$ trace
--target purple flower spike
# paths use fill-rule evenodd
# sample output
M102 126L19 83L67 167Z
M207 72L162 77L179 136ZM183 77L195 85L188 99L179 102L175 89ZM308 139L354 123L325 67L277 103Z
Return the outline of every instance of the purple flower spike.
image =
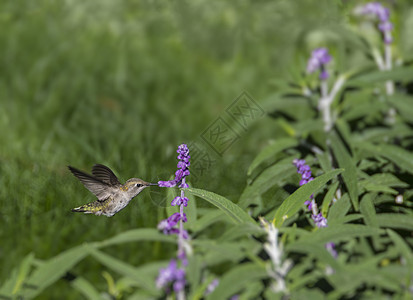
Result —
M181 144L178 148L177 152L178 154L177 158L180 160L177 165L178 170L175 172L175 176L174 180L166 181L159 181L158 184L161 187L173 187L181 183L180 187L183 188L187 188L188 186L185 181L185 177L186 177L191 174L190 173L189 169L190 164L189 160L190 158L189 154L189 150L186 144Z
M176 260L172 259L169 264L167 268L161 268L159 272L159 274L156 280L156 285L158 289L166 288L168 292L169 291L168 286L172 283L174 291L178 292L184 289L186 283L185 276L185 270L177 268L177 264Z
M379 21L378 28L383 34L383 39L386 44L391 44L392 40L391 32L393 28L393 24L389 21L390 17L390 12L388 8L384 7L381 3L377 2L370 2L361 7L360 12L361 14L366 15L371 15L376 17Z
M181 194L173 199L171 203L172 206L179 206L179 212L173 214L169 217L158 224L157 228L167 235L174 234L178 234L178 248L177 257L179 260L181 266L186 267L188 264L185 247L188 245L185 240L189 239L189 233L183 228L183 223L187 221L187 215L183 212L188 203L188 199L185 195L184 190L188 185L185 180L190 173L188 167L190 166L189 157L189 150L186 144L182 144L178 148L177 152L179 161L177 165L177 169L174 180L166 181L159 181L157 185L164 187L174 187L179 184L181 190ZM184 269L177 269L175 260L172 260L168 267L164 269L160 269L156 283L158 288L164 288L168 294L172 288L181 300L184 291L186 282Z
M328 226L327 223L327 219L323 217L322 213L320 213L316 215L312 215L312 218L318 228L326 227Z
M316 226L319 228L328 227L327 219L323 216L321 212L319 214L316 202L313 200L315 195L311 195L309 200L305 201L304 204L307 205L307 209L311 212L311 216ZM305 160L294 159L293 162L297 169L297 173L301 174L302 178L300 182L300 186L301 186L315 179L311 175L311 168L305 164ZM334 243L328 243L324 246L326 246L327 250L331 253L333 257L337 258L337 253L334 248Z
M311 74L319 70L321 70L320 76L318 77L322 80L328 79L329 75L327 71L325 69L326 64L327 64L331 61L331 57L328 52L329 51L325 48L318 48L314 50L313 51L309 60L308 59L307 68L307 73Z
M181 219L183 222L187 222L187 218L185 213L184 212L182 216L180 213L174 213L174 214L167 218L167 219L160 221L157 227L157 229L161 231L166 235L175 234L179 234L179 229L175 227ZM188 234L187 232L183 235L186 235L188 238Z

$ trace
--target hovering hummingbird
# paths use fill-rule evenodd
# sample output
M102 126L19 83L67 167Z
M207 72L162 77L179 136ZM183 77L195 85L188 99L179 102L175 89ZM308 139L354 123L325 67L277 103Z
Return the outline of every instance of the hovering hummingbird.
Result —
M122 185L114 173L106 166L99 164L95 164L92 169L92 176L68 165L69 170L81 181L84 186L99 199L71 210L74 212L80 212L89 213L97 215L104 215L110 217L112 216L127 206L132 199L139 194L142 190L151 185L158 185L155 183L149 183L137 178L132 178L126 181L126 183Z

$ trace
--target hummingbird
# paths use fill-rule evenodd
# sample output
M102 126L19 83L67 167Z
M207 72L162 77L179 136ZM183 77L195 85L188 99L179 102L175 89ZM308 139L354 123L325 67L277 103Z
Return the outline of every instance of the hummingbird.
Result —
M92 175L88 174L73 167L69 166L68 167L72 174L79 179L84 186L98 198L96 201L86 204L71 210L74 212L83 212L87 214L104 215L108 217L112 216L127 206L131 200L147 187L153 185L158 185L155 183L149 183L137 178L132 178L128 180L122 185L111 169L101 164L95 164L92 168Z

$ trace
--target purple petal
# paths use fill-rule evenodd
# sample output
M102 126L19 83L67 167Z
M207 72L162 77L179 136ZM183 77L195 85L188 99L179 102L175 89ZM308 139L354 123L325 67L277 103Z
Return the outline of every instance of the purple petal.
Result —
M187 207L188 201L189 199L186 197L182 198L181 199L181 204L182 204L186 207Z
M383 32L386 31L391 31L393 28L393 24L391 22L387 21L385 22L383 22L378 25L379 30Z
M183 183L178 187L183 188L187 188L190 186L186 183Z
M170 226L171 227L175 226L181 218L181 214L179 213L175 213L173 214L167 219Z
M177 182L174 180L170 180L172 181L158 181L158 186L163 187L172 187L176 186Z
M329 74L326 70L322 70L319 76L320 79L323 80L327 80L329 78Z
M300 180L299 185L301 186L307 183L309 181L305 179L301 179L303 180Z
M168 229L170 228L170 224L167 219L160 221L157 226L158 231L159 230L163 230Z
M181 198L182 197L178 196L174 198L171 203L172 206L179 205L182 203Z
M173 285L173 288L175 292L179 292L184 289L185 285L185 280L178 280L180 281L175 281Z

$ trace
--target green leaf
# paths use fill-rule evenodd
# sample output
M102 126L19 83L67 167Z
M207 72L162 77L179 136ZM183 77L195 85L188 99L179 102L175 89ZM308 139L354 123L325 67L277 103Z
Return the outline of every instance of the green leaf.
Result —
M264 268L252 263L245 263L238 266L232 268L226 273L221 277L219 284L215 290L205 298L208 300L213 299L228 299L228 298L244 289L248 285L257 280L268 277L267 272Z
M246 249L250 249L257 246L255 241L249 240L244 240L242 243L238 242L220 242L213 240L199 240L199 239L192 242L194 246L198 250L199 250L205 254L203 258L203 263L207 265L213 265L227 261L231 261L234 262L238 261L246 256Z
M89 254L90 246L86 245L81 245L65 251L58 255L50 259L43 264L34 271L27 282L27 285L33 287L24 291L24 297L33 298L40 294L45 288L51 285L55 282L67 272L75 265L81 260Z
M186 268L186 277L191 287L190 291L191 291L192 295L189 295L188 299L194 299L194 296L199 288L198 287L201 282L201 272L203 269L203 265L204 263L199 255L192 255L188 257L188 264Z
M397 195L398 191L389 186L400 187L408 187L409 185L402 181L392 174L388 173L382 173L380 174L375 174L371 176L366 176L365 180L360 180L360 186L365 188L366 190L370 191L386 193Z
M206 213L194 223L192 230L195 232L199 232L204 229L207 228L213 224L224 220L225 216L224 212L220 210L216 210L215 208L211 208L211 211L210 211Z
M397 250L399 251L401 255L406 261L408 265L410 270L413 270L413 256L411 248L403 238L394 231L390 229L385 230L395 245Z
M227 215L236 223L246 223L250 222L255 224L255 221L244 211L240 207L229 200L221 196L211 192L200 189L190 188L186 188L184 191L199 197L207 201L217 207L221 210Z
M177 212L179 212L179 206L171 206L170 203L177 195L178 197L178 192L180 195L180 191L178 189L174 188L168 188L166 192L166 199L168 199L164 202L168 205L165 206L165 211L167 216L169 216Z
M271 144L265 147L256 157L251 164L248 170L247 175L251 175L255 168L268 159L274 156L280 152L288 148L294 147L298 144L297 140L292 138L283 138L275 141Z
M142 228L138 229L133 229L119 234L113 237L103 241L93 243L93 245L99 248L101 247L105 247L118 244L141 241L152 241L169 242L174 243L176 242L176 238L172 236L167 236L161 233L157 230L152 228Z
M160 268L165 266L168 262L162 262L150 263L146 265L136 268L127 263L122 261L99 250L91 248L89 253L102 264L114 271L124 276L130 277L135 281L138 286L155 295L160 294L155 285L155 279L158 272Z
M78 276L75 280L71 281L71 285L77 290L86 298L90 300L100 300L103 298L102 297L92 284L88 281L82 277Z
M331 171L333 168L331 164L330 158L328 152L321 152L323 153L318 153L316 154L317 160L318 160L323 171L326 172Z
M357 171L355 163L343 144L336 134L331 134L331 146L333 150L334 154L339 166L345 170L342 174L343 179L349 192L350 198L352 202L353 206L356 211L358 210L358 190L357 175Z
M337 272L331 275L329 279L335 288L333 292L329 295L329 299L341 299L343 295L354 294L356 289L365 285L373 286L379 288L386 289L391 291L395 291L400 290L400 284L397 279L397 278L389 276L386 271L375 267L361 269L356 267L348 267L345 271L341 272Z
M335 219L329 219L329 225L334 225L334 226L347 223L350 223L356 220L362 219L363 217L361 214L353 213L352 214L346 215L342 217Z
M278 162L274 165L265 169L252 183L245 188L239 200L238 205L242 208L246 208L250 204L254 202L255 198L261 195L267 191L275 185L278 185L286 179L296 173L296 171L292 163L293 159L287 158Z
M401 139L405 137L409 137L411 134L411 128L407 124L401 123L396 123L389 128L387 127L371 127L366 129L361 132L357 133L353 133L352 137L353 141L353 144L358 144L366 142L373 143L386 143L390 140L395 138L396 139ZM359 158L363 156L359 154Z
M380 116L381 112L387 109L389 105L384 102L376 100L373 104L373 101L369 102L353 104L348 111L347 111L343 114L341 118L342 118L348 122L361 118L366 118L367 116L372 117L373 115Z
M340 182L335 182L329 189L326 195L323 200L322 209L322 214L323 216L327 216L328 215L327 213L329 209L331 203L334 197L338 187L339 183Z
M378 224L375 208L371 198L371 194L366 194L362 199L360 205L360 210L363 215L366 225L375 227L379 227Z
M188 198L188 205L189 206L185 207L185 213L187 217L186 228L192 230L196 225L198 216L197 215L197 206L195 197L192 196L194 195L189 194L185 196Z
M259 234L265 233L265 232L262 228L257 225L250 223L244 223L233 227L226 231L219 237L217 241L230 241L243 237L250 235Z
M341 268L337 261L328 251L325 247L325 243L317 243L303 239L296 242L290 244L285 247L285 251L290 252L294 252L303 253L314 257L337 270Z
M378 82L383 82L388 80L405 81L409 80L409 78L413 78L413 69L410 67L399 67L389 71L375 71L353 77L353 79L349 81L347 85L361 85Z
M329 210L328 217L328 222L329 224L333 224L344 217L347 213L351 207L351 205L349 197L347 193L346 193L331 206Z
M24 283L29 273L33 263L34 259L34 254L30 253L25 257L21 263L18 268L16 268L10 273L9 277L4 284L0 288L0 296L4 295L10 297L10 298L18 296L22 291L24 287Z
M286 199L285 199L281 205L277 210L274 217L275 226L280 228L284 221L284 220L292 216L299 211L302 207L305 201L308 200L311 194L315 193L321 188L330 180L339 174L344 171L341 169L337 169L339 170L334 170L322 175L317 177L313 180L302 186L298 189Z
M367 151L373 155L373 156L378 155L387 158L395 164L400 168L413 175L413 154L410 152L398 146L386 144L380 144L374 145L370 143L366 142L362 142L355 145L362 150Z
M379 214L376 216L378 223L380 227L389 228L393 228L402 229L406 230L413 231L413 215L409 215L400 213L386 213L384 214Z
M364 225L352 224L341 224L336 226L329 226L324 228L320 228L312 234L304 237L299 241L304 242L318 243L337 242L350 239L356 237L378 235L384 232L381 229L369 227Z
M390 97L388 97L388 101L395 107L400 115L406 120L411 123L413 122L413 104L412 106L413 101L413 97L398 93L398 94L393 95Z

